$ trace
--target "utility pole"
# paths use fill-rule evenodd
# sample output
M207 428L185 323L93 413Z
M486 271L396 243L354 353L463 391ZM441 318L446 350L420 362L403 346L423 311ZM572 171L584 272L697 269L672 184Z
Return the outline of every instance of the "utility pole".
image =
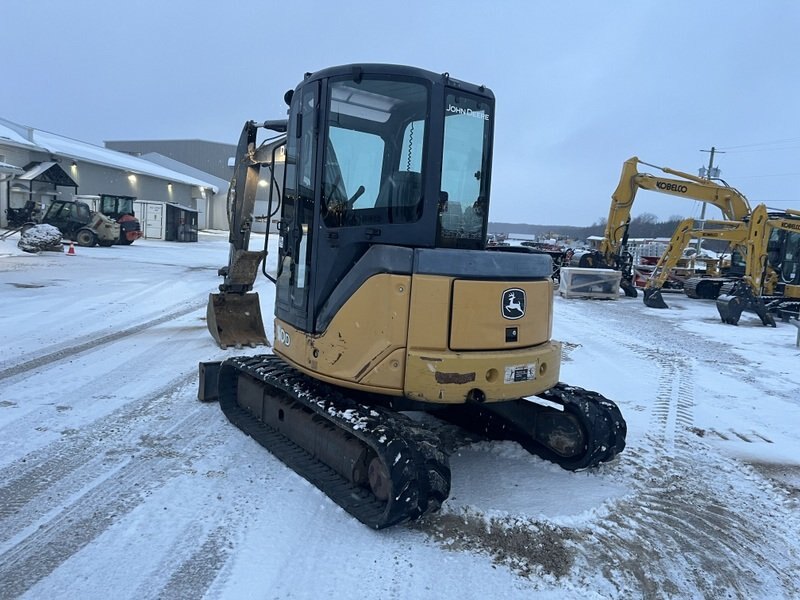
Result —
M701 166L699 173L700 177L710 180L714 177L718 177L720 173L719 168L714 169L713 165L715 153L719 152L714 146L709 150L699 150L702 152L710 152L709 163L707 170ZM703 202L701 208L701 213L700 218L701 224L701 228L704 228L705 214L707 202ZM702 244L702 238L699 238L697 245L697 255L699 256Z
M701 167L699 175L709 180L720 175L720 170L713 167L714 159L716 152L725 153L717 150L713 147L709 150L699 150L702 152L710 152L709 164L707 169ZM706 204L705 201L702 206L700 220L704 220Z

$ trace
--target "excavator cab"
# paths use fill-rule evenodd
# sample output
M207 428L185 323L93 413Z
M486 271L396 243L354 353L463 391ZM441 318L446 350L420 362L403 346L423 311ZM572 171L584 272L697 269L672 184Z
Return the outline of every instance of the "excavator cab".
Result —
M370 269L396 270L410 248L482 248L486 237L494 99L490 91L439 76L432 82L430 74L412 69L382 67L379 73L367 67L323 72L305 81L293 94L289 115L284 196L282 208L275 312L278 319L305 333L324 332L332 316L354 290L336 291L345 277L376 245L384 249L381 258Z
M228 265L219 270L225 281L209 299L207 318L210 333L221 346L267 345L257 294L250 292L267 251L248 249L260 168L273 165L271 155L256 145L256 131L262 127L286 133L284 182L281 200L270 197L270 211L280 201L279 244L275 313L278 319L303 332L320 333L328 324L333 305L346 299L334 294L334 288L373 245L419 248L483 249L486 240L493 132L494 96L488 89L409 67L366 65L323 70L308 77L286 97L290 103L288 122L246 123L238 145L236 169L229 193L231 250Z

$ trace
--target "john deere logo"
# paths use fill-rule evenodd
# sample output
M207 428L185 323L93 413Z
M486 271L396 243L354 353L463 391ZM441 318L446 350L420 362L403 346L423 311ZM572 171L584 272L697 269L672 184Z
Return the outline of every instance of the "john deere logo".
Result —
M501 308L502 315L505 319L514 320L522 318L525 314L525 310L526 298L524 290L517 288L512 288L504 291L502 295Z

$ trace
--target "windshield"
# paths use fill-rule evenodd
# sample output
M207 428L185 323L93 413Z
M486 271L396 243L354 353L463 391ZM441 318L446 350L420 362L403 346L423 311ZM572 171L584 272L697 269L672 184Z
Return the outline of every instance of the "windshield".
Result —
M113 215L118 214L133 214L133 198L127 197L108 195L101 195L101 203L100 212Z
M800 233L789 231L781 231L775 230L772 235L782 241L778 258L779 262L777 269L779 272L781 282L791 284L800 284Z
M489 156L491 136L491 116L490 105L483 99L451 93L446 96L444 143L442 166L438 245L446 247L483 248L486 235L488 200Z
M415 222L422 214L422 168L428 106L428 91L424 85L405 81L380 80L365 78L357 82L351 79L333 82L331 86L323 180L322 212L326 225L330 227L375 224Z

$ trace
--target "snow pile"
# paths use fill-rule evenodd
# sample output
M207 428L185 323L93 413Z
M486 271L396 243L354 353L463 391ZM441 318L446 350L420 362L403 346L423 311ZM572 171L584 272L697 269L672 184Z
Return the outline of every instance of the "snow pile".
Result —
M43 251L63 252L62 240L60 231L54 226L46 224L40 224L23 231L17 246L25 252L35 253Z

